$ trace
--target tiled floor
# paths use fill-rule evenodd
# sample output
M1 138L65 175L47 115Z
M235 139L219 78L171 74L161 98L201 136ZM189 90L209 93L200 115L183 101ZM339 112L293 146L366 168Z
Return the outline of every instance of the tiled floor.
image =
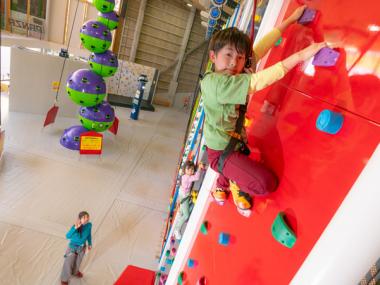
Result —
M130 109L117 108L116 112L120 120L119 132L116 138L110 133L105 133L103 157L81 157L76 153L62 147L59 143L60 136L65 128L78 124L76 119L58 117L55 124L42 130L43 116L17 113L6 113L6 96L2 94L3 105L2 122L6 132L6 148L0 166L0 283L16 285L59 284L59 277L66 245L65 233L73 223L79 211L86 210L90 212L93 228L94 249L85 257L82 268L85 276L81 281L73 279L70 284L112 284L127 265L131 264L155 270L157 265L155 257L159 252L160 242L179 153L183 140L188 114L171 109L157 108L156 112L141 112L139 121L128 120Z

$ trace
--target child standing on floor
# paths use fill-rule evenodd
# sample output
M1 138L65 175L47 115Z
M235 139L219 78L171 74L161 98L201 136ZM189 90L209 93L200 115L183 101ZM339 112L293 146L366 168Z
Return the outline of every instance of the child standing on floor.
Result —
M244 67L252 53L251 42L247 35L235 28L229 28L215 33L210 41L209 56L214 66L213 72L206 73L201 83L201 87L204 104L205 115L204 133L210 167L220 173L217 183L217 188L212 193L215 200L219 203L223 204L226 198L227 191L230 190L238 210L243 216L249 216L251 211L252 203L251 195L265 195L275 191L278 184L277 179L273 172L260 163L251 160L233 146L232 151L227 152L222 156L232 137L240 138L242 134L240 129L236 134L240 105L245 105L249 100L253 92L260 90L281 79L287 72L298 64L314 56L321 48L325 47L326 43L315 43L270 67L256 73L252 73ZM254 63L261 59L280 37L282 32L291 24L297 21L307 6L303 6L295 10L291 16L265 36L253 49Z
M92 247L92 238L91 233L92 225L89 221L89 215L87 211L83 211L78 214L78 219L75 223L67 233L66 238L70 240L69 245L64 256L64 263L61 276L61 285L67 285L72 274L73 275L79 278L83 278L83 274L79 270L80 265L84 256L86 249L86 243L89 251Z
M180 202L180 206L178 216L174 230L174 235L177 240L181 239L182 235L181 234L181 230L183 225L188 219L190 215L190 206L192 197L191 196L191 189L193 182L198 181L201 175L201 172L204 171L205 167L203 163L199 163L198 169L195 173L195 166L193 162L187 161L184 168L184 173L181 178L181 185L179 191L179 195L178 199Z

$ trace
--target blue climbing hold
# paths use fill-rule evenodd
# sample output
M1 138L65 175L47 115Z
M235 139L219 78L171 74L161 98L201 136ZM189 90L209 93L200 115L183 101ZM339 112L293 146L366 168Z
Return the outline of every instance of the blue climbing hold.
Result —
M344 119L344 118L341 113L330 111L332 110L324 109L319 115L316 122L316 126L318 130L331 134L337 134L342 127Z
M195 260L191 259L189 259L187 264L189 268L191 268L195 267Z
M229 244L230 239L230 235L227 233L221 232L219 235L219 244L226 246Z

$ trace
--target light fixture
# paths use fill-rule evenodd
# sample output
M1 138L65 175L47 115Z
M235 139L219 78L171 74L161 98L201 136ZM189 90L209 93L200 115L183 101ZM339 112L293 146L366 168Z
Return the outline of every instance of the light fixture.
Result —
M192 4L191 3L187 3L188 8L189 7L192 7Z
M373 32L377 32L380 31L380 26L373 24L372 24L368 26L368 30Z

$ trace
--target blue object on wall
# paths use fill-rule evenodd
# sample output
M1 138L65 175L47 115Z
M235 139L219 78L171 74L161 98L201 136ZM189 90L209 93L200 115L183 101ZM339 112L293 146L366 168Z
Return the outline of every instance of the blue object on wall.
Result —
M334 112L330 110L326 109L325 108L319 115L316 122L316 126L318 130L331 134L337 134L340 130L342 127L344 119L343 115L337 112Z
M221 232L219 235L219 244L226 246L229 244L230 239L230 235L227 233Z

